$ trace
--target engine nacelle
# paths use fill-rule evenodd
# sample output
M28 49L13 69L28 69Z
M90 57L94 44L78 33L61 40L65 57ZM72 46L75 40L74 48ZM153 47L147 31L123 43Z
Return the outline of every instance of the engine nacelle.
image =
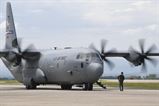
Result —
M34 78L35 82L41 84L41 83L45 83L47 79L46 78L45 74L44 73L41 69L37 69L35 73L35 77Z
M137 52L130 51L129 55L125 57L124 58L135 66L138 66L142 64L144 60L143 56L142 58L141 55L136 53Z

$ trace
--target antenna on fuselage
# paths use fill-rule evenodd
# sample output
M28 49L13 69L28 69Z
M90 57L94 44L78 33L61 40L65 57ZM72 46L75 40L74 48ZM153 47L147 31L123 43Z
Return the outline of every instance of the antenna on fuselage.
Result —
M54 47L54 50L57 50L57 47Z

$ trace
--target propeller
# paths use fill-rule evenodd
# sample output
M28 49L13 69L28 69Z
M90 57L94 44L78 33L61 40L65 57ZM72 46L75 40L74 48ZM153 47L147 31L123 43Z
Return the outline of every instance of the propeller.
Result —
M40 52L38 52L35 48L33 44L30 44L27 48L23 50L21 49L22 43L22 39L21 38L19 39L20 38L17 39L18 45L18 53L16 52L14 52L16 56L15 57L15 61L14 62L15 64L14 65L16 66L21 64L22 59L27 60L38 60L39 59L41 55Z
M115 51L114 49L107 51L108 52L105 51L106 45L108 41L103 39L101 41L101 46L100 44L101 48L100 51L96 49L96 48L93 43L88 47L96 51L100 56L103 61L107 64L108 64L109 68L112 69L113 69L115 65L114 64L114 63L110 61L110 60L106 58L106 54L108 54Z
M148 48L149 49L145 51L145 40L144 39L140 39L139 42L140 51L138 51L131 47L130 50L138 55L138 56L137 60L138 58L137 62L138 61L141 63L142 67L142 71L146 71L147 69L147 67L146 60L150 62L152 65L156 66L157 64L157 60L156 60L153 58L149 57L149 54L153 53L157 48L156 45L153 44L153 45Z

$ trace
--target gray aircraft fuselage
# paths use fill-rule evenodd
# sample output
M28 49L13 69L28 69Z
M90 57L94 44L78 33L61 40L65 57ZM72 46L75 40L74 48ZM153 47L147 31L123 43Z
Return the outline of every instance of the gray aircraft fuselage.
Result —
M103 73L103 62L99 55L94 50L86 48L81 48L73 49L72 48L68 49L50 50L41 51L41 58L40 58L38 67L35 72L34 67L33 65L30 69L31 71L32 69L34 73L33 77L37 76L40 78L35 78L35 82L41 84L69 84L73 85L76 84L93 83L97 81ZM26 64L24 60L23 59L22 65L15 67L11 64L9 65L5 59L2 59L9 69L14 76L16 80L20 81L18 82L23 82L23 76L22 72L24 67L23 68L23 64ZM26 75L30 75L33 73L28 70ZM47 79L42 79L43 77L43 76ZM27 73L31 72L30 73L30 74Z
M44 72L47 78L48 82L49 83L53 83L58 84L62 83L71 84L78 84L89 83L93 83L99 79L103 72L103 63L102 61L96 52L90 49L78 48L80 49L72 49L56 50L46 51L42 53L42 56L39 62L39 68L42 70L44 70Z

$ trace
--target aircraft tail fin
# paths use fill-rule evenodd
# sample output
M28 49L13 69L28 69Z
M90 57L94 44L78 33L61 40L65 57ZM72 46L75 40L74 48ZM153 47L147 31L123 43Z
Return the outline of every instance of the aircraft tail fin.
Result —
M19 50L19 47L16 35L16 31L14 21L13 15L12 11L11 4L10 2L7 2L6 11L6 40L5 49L6 49L10 50L15 49Z

